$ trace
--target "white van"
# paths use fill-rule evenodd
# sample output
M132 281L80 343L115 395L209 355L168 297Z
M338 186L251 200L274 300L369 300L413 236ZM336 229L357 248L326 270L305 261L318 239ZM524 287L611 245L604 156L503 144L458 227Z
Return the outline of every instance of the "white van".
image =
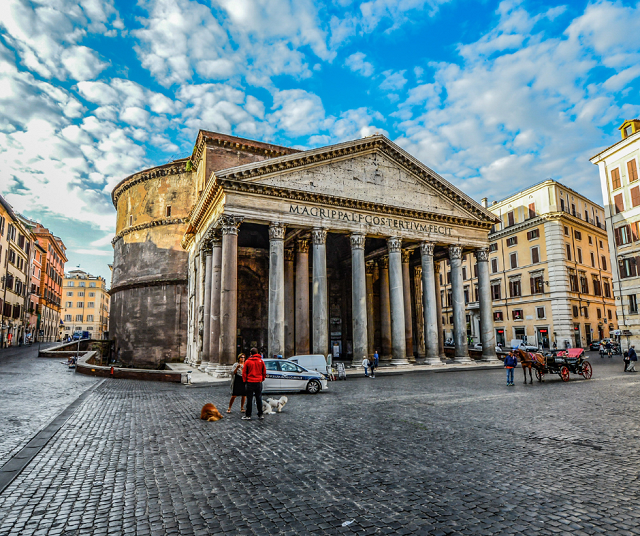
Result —
M330 372L330 367L327 363L327 361L323 355L318 354L316 355L300 355L291 357L289 360L296 363L305 368L309 370L314 370L324 375L328 375Z

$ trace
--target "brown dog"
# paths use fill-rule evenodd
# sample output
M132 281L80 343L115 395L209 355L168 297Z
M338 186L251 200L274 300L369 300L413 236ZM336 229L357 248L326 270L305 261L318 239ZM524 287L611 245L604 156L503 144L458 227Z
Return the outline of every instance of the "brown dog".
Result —
M201 411L201 419L211 422L216 421L223 419L223 417L214 404L210 403L206 403L203 407Z

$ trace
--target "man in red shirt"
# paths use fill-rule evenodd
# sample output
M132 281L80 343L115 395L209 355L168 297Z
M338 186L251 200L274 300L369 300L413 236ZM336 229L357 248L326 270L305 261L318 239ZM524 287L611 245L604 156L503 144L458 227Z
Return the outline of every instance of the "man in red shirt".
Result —
M262 383L266 377L266 368L261 356L256 348L251 348L251 354L244 364L242 376L245 387L247 399L246 414L241 418L244 420L251 420L253 396L255 396L259 420L263 420L262 397Z

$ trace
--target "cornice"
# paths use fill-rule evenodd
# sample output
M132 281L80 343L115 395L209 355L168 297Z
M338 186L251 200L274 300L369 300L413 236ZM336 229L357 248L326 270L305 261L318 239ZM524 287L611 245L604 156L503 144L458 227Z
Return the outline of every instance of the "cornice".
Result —
M138 282L132 283L127 283L120 285L111 288L110 293L112 295L119 292L138 288L151 287L165 285L174 285L187 284L188 282L187 278L167 278L165 279L157 279Z
M567 219L575 226L577 225L588 231L599 232L606 237L607 231L591 223L576 217L571 214L564 211L557 211L543 214L508 227L504 229L490 234L489 241L497 240L521 231L538 225L547 221L551 221Z
M183 161L172 162L142 171L125 178L112 190L112 201L116 209L119 197L128 189L140 183L157 178L167 176L182 174L188 172L188 160L181 160Z
M544 223L544 219L541 215L536 217L514 225L510 226L505 229L489 234L489 241L496 240L500 239L517 232L539 225L540 223Z
M187 218L164 218L166 219L157 220L125 228L117 234L114 237L111 242L113 246L121 239L126 235L135 232L150 228L159 226L172 225L182 224L187 223Z

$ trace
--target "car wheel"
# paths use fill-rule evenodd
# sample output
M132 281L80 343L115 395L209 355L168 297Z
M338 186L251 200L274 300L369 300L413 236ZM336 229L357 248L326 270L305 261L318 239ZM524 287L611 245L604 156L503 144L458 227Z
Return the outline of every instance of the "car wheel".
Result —
M319 382L316 380L312 380L307 384L306 391L311 394L316 394L321 390L321 386Z

